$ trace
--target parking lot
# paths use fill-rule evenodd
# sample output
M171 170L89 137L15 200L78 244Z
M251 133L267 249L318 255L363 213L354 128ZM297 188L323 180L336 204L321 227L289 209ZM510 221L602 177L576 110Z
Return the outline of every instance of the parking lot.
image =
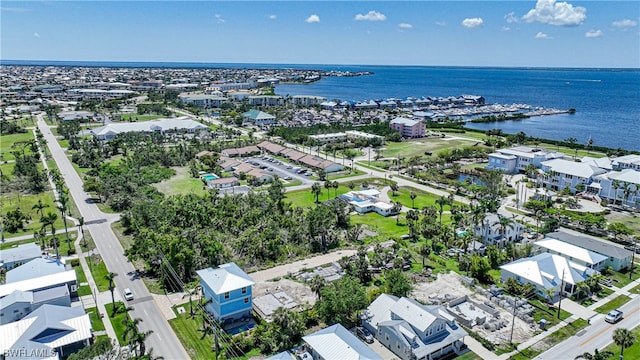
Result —
M312 183L311 176L315 175L310 169L300 166L288 163L279 159L275 159L267 155L261 156L251 157L244 160L246 162L252 165L257 166L261 169L270 173L278 175L282 179L286 181L293 181L297 180L301 181L303 185Z

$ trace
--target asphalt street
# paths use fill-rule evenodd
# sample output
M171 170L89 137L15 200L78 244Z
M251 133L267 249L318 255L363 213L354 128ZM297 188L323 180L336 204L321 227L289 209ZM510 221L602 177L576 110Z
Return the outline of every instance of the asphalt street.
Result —
M85 220L85 229L89 231L109 271L119 274L115 279L116 289L121 295L125 288L130 288L134 295L134 300L126 303L134 308L130 315L134 318L139 318L143 320L138 327L142 331L153 330L146 343L148 349L153 348L154 355L163 357L167 359L188 359L187 354L142 281L127 275L135 270L133 266L124 255L123 249L111 228L111 223L118 220L119 216L115 214L107 214L102 212L83 189L82 180L73 167L69 159L44 121L42 115L38 115L38 125L46 140L51 153L61 173L81 215Z

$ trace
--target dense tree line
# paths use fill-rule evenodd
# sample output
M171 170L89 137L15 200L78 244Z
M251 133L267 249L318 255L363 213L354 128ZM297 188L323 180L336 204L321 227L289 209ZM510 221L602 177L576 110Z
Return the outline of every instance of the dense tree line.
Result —
M0 135L6 135L20 133L25 133L28 131L24 128L19 126L16 121L10 121L3 117L0 121Z

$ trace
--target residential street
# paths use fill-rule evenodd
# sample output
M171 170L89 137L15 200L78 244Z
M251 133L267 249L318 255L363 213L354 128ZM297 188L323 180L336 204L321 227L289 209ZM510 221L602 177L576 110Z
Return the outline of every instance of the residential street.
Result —
M126 288L130 288L135 296L134 300L126 304L135 308L131 313L132 318L140 318L144 321L139 325L141 331L153 330L146 343L148 349L153 348L154 355L163 357L167 359L184 359L189 358L180 342L162 314L143 282L139 279L133 280L127 274L134 271L134 267L129 263L117 238L111 229L111 223L119 219L119 215L103 213L91 200L90 196L83 190L82 181L69 160L40 114L38 118L38 126L47 141L51 153L61 173L81 215L85 220L85 229L90 233L109 271L119 274L115 279L116 289L120 294Z

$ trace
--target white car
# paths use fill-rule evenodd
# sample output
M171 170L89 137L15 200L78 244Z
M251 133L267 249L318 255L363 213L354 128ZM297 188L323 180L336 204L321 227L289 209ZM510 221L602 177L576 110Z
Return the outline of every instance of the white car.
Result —
M609 323L616 323L621 320L623 316L623 312L621 310L617 309L615 310L613 310L608 313L605 318L605 321Z
M127 301L130 301L134 299L134 297L132 291L128 288L127 287L124 291L124 296Z

